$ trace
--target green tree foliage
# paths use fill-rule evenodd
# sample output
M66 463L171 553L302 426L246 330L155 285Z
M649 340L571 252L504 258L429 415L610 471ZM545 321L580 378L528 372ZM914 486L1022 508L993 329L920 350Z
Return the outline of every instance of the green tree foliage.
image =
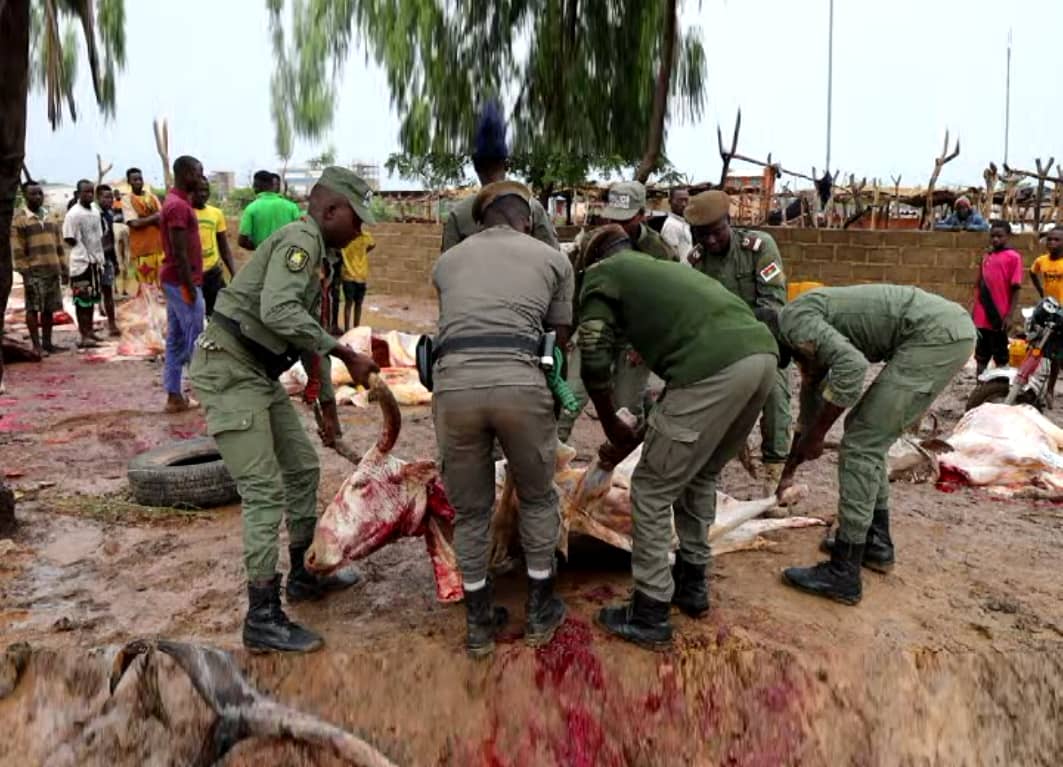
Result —
M384 166L389 173L408 180L418 180L426 189L435 190L452 185L462 185L466 180L466 168L469 163L468 155L443 152L431 152L421 155L414 155L407 153L394 153L389 156Z
M316 170L336 163L337 154L334 146L330 146L318 155L309 159L306 164L312 169Z
M669 112L695 118L702 113L705 90L705 56L698 31L675 28L678 0L290 0L268 0L276 57L276 79L286 83L280 108L298 135L318 138L331 122L337 73L348 54L356 30L370 55L386 73L393 105L401 119L400 142L409 157L426 158L467 153L480 102L497 93L509 99L515 150L531 159L528 178L578 177L577 167L560 173L558 157L643 159L651 142L659 75L666 75L659 129L661 136ZM674 51L672 66L661 69L666 49ZM664 29L675 29L672 45L666 45ZM659 145L649 168L655 170L661 154ZM288 23L293 39L286 44L283 28ZM575 165L589 167L597 161L592 159Z

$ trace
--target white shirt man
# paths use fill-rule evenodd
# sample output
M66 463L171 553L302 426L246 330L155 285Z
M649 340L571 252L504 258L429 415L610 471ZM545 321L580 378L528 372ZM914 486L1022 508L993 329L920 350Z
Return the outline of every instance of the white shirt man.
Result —
M102 239L104 230L99 209L91 202L88 207L79 202L68 210L63 223L63 239L75 241L69 250L70 274L74 278L86 272L92 264L102 268L105 260Z
M661 229L661 237L672 249L678 257L681 263L690 266L688 256L693 247L692 237L689 226L684 217L684 212L689 200L689 191L680 187L671 190L669 197L670 211Z

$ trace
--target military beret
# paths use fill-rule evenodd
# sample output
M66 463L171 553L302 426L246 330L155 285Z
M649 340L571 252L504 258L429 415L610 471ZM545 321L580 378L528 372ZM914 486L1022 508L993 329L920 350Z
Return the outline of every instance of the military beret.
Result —
M492 183L483 187L477 195L475 199L472 213L475 221L482 221L484 213L492 204L502 197L511 196L517 196L526 202L530 202L531 192L526 186L518 182L506 180Z
M596 260L597 254L623 240L630 242L630 238L626 231L618 224L607 224L592 231L583 246L583 264L589 264Z
M327 166L316 183L346 198L362 223L375 224L375 219L370 208L372 196L372 191L367 182L350 170L339 166Z
M683 216L691 226L703 226L715 224L730 212L730 197L724 192L720 190L709 190L691 197Z

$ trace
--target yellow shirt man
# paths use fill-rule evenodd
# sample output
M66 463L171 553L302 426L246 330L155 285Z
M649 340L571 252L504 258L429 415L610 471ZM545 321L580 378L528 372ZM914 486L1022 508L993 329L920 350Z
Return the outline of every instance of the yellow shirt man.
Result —
M204 208L196 209L199 226L203 260L203 271L207 272L219 266L220 262L220 254L217 239L219 235L225 236L227 229L225 216L219 208L207 204Z
M366 283L368 279L369 268L368 253L375 248L375 242L369 232L363 229L361 234L349 243L343 250L342 282L353 282Z
M1031 275L1035 278L1035 285L1039 284L1037 280L1043 285L1043 295L1052 297L1063 303L1063 257L1054 259L1048 254L1043 254L1036 259L1030 270Z
M352 327L352 314L354 327L360 325L362 305L364 300L369 270L368 253L375 248L375 243L370 233L363 229L361 234L347 245L342 251L343 261L341 275L344 303L344 329Z

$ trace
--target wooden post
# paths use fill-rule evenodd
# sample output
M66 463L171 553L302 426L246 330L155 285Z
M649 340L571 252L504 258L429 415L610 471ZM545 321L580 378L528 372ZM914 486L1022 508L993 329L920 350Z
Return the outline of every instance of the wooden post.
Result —
M892 204L895 206L894 214L896 218L900 218L900 201L899 190L902 177L900 174L896 176L891 176L894 186L894 191ZM889 222L891 214L890 209L890 202L887 205L887 219L885 228L889 229Z
M989 165L983 172L983 177L985 181L985 199L982 205L982 215L988 221L992 219L994 202L995 190L999 176L997 166L991 161Z
M100 186L102 183L106 174L110 172L113 167L113 163L110 163L104 166L101 156L98 152L96 156L97 162L97 168L98 170L96 186Z
M942 168L946 164L955 158L960 152L960 142L957 138L954 150L950 155L949 150L949 131L946 129L942 153L935 159L934 168L926 189L926 193L920 227L933 228L933 193Z
M719 125L717 126L718 148L723 164L722 164L720 180L718 185L720 189L724 189L727 176L731 160L735 156L741 121L741 111L739 107L736 118L731 147L729 152L725 150L722 139L722 133Z
M880 186L880 180L877 178L873 178L873 188L871 222L871 229L873 230L877 229L877 221L879 212L881 187Z
M164 118L161 123L157 119L153 121L153 126L157 151L163 166L164 174L164 183L167 191L174 185L173 177L169 154L168 129L168 123Z
M1036 192L1036 197L1034 203L1034 227L1036 233L1040 234L1041 216L1041 208L1047 174L1050 170L1054 162L1054 157L1050 157L1047 163L1043 165L1040 158L1035 159L1038 174Z

